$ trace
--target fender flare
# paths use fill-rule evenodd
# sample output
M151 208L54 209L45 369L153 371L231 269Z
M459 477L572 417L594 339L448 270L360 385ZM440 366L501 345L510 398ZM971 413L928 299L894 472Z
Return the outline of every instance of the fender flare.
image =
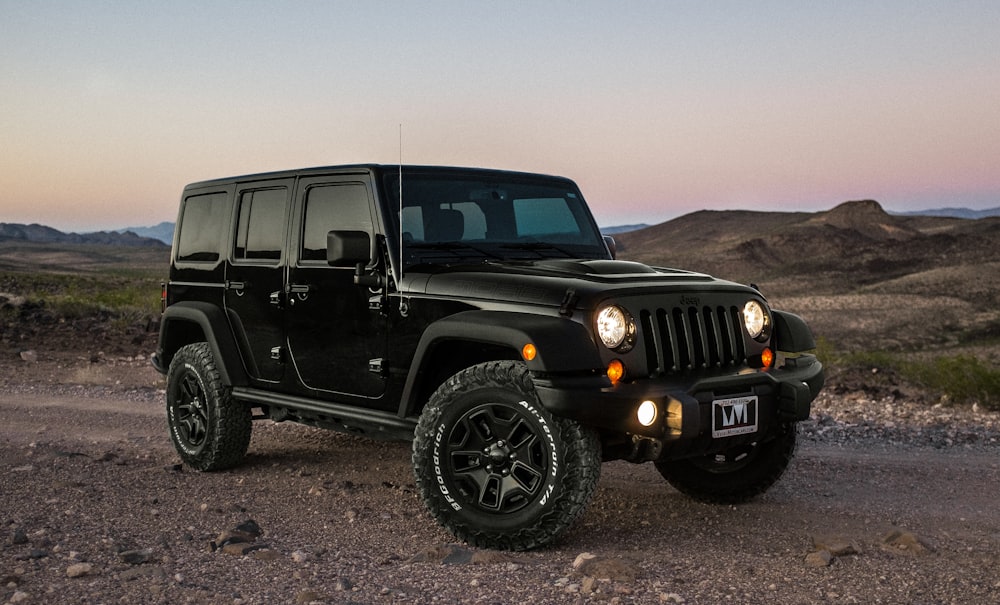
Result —
M810 351L816 348L816 343L812 333L805 321L797 315L788 312L773 310L775 335L775 347L777 351L793 353Z
M596 346L587 330L582 324L567 318L516 312L471 310L448 316L429 325L421 337L414 354L400 400L400 412L405 416L415 409L418 403L413 400L420 380L436 346L449 341L475 342L506 347L515 351L532 373L604 372L604 367ZM521 351L527 342L535 345L538 354L532 361L522 360Z
M162 315L158 348L153 361L155 367L163 373L167 370L176 351L194 341L184 337L185 331L177 329L179 323L197 324L204 336L215 357L218 369L224 384L231 386L244 386L248 381L239 349L223 311L216 305L199 301L185 301L169 306Z

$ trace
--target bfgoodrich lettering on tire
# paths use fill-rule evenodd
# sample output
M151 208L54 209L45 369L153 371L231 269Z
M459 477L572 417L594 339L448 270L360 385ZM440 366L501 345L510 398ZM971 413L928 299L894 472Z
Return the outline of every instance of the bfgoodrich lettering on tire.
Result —
M565 531L583 511L597 485L600 469L600 445L595 433L573 421L552 416L539 404L525 365L510 361L496 361L473 366L454 375L437 390L421 415L414 440L413 461L415 476L423 500L435 519L460 539L472 545L505 550L526 550L546 544Z
M206 342L184 346L178 350L171 363L167 376L167 411L169 430L175 448L185 463L198 470L207 471L225 469L236 465L243 459L249 443L252 429L250 408L232 399L228 389L224 388L211 350Z

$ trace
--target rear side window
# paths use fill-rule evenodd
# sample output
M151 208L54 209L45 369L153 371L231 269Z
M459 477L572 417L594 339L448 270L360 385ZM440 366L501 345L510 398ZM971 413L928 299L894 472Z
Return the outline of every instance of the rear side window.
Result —
M234 259L238 261L276 261L280 259L284 241L287 204L287 188L276 188L272 189L243 191L240 198L238 228L234 251Z
M221 240L226 236L227 193L216 193L191 196L185 199L180 223L177 256L177 261L214 262L220 258Z
M329 231L338 230L364 231L371 234L373 230L373 222L370 211L367 187L360 183L340 183L309 187L306 198L305 213L300 258L305 261L326 261L327 235Z

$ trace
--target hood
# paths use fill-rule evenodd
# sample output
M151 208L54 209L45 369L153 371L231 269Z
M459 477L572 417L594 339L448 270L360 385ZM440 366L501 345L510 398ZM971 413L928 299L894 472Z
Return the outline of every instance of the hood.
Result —
M593 297L622 296L639 293L648 295L660 290L667 292L731 289L748 290L745 286L717 279L705 274L673 269L653 267L632 261L549 259L550 260L487 262L479 264L446 266L442 265L416 267L403 277L403 290L412 293L470 300L483 300L497 302L514 302L560 306L571 289L584 307L586 300Z

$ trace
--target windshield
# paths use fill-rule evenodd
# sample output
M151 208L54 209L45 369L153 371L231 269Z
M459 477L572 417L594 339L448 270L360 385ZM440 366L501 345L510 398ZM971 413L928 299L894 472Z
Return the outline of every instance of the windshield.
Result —
M609 258L602 238L577 190L564 181L484 180L480 175L403 174L403 206L400 212L392 212L402 235L404 266L429 263L481 262L488 260L532 260L552 258L579 258L586 259ZM393 208L398 208L399 180L397 175L385 175L385 190Z

